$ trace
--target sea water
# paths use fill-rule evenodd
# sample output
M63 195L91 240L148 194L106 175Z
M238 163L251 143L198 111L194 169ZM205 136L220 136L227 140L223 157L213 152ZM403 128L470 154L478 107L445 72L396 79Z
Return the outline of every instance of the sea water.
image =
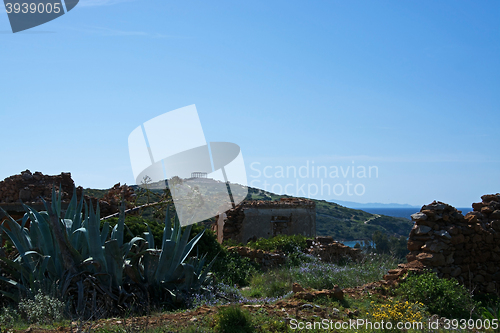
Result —
M364 208L360 210L362 210L372 214L376 214L389 216L406 218L411 220L411 215L420 211L420 208ZM362 241L357 240L355 241L347 241L341 242L350 247L354 247L356 243L362 244ZM472 208L457 208L457 210L461 211L463 215L466 215L467 213L472 211Z

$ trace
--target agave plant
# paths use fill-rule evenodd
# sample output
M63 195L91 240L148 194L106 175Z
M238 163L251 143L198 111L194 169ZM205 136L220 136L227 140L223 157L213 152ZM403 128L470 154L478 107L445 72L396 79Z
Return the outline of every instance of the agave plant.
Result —
M61 197L53 190L51 205L44 202L46 211L39 212L24 204L26 212L20 225L9 216L6 222L0 226L0 230L8 236L20 254L15 260L11 261L6 258L0 258L10 269L12 279L0 277L4 281L18 288L21 293L30 296L38 290L47 290L55 285L60 294L64 295L74 277L82 272L99 273L102 281L102 276L113 276L113 287L120 289L123 278L123 264L132 245L143 238L135 238L124 245L123 240L123 233L124 219L120 218L119 222L112 231L109 241L109 224L105 222L101 230L99 218L99 206L95 211L85 203L85 215L82 214L83 199L77 202L76 189L63 218L61 212ZM1 292L17 301L20 293L10 294L5 291ZM30 221L30 229L25 227L28 220Z
M176 215L173 227L168 206L166 216L162 244L159 250L155 248L154 239L150 229L143 237L134 237L128 242L124 242L125 222L125 206L122 202L118 222L111 230L108 221L101 228L99 206L94 210L92 205L88 206L83 200L77 201L76 189L63 217L61 206L61 196L53 190L51 204L44 202L46 211L39 212L25 205L26 212L20 224L10 217L0 226L0 230L10 238L19 253L17 259L0 258L9 270L10 278L0 276L0 280L15 288L8 290L0 290L5 295L18 302L20 295L31 296L41 290L45 292L55 287L61 297L66 298L70 295L76 295L76 313L84 313L88 297L93 299L91 306L96 307L96 291L119 305L132 295L126 289L152 290L168 291L168 295L174 295L177 290L187 291L202 288L207 280L209 270L214 261L205 267L205 258L188 258L189 254L202 236L202 232L189 241L191 226L182 232ZM29 220L30 228L25 228Z
M148 232L144 234L146 240L147 248L143 251L139 267L139 274L142 281L150 288L162 288L170 291L174 290L180 290L187 291L200 289L206 284L208 273L215 259L205 267L205 256L198 260L198 255L193 258L187 258L199 240L204 235L204 230L189 241L192 225L187 225L183 233L177 216L174 217L173 227L169 207L167 207L161 249L156 249L152 233L148 225Z

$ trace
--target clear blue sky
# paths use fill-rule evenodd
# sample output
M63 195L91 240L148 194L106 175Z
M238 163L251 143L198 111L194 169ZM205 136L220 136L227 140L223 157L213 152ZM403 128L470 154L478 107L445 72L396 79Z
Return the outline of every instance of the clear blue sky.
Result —
M500 192L500 1L159 1L82 0L74 10L56 20L24 32L12 34L6 12L0 12L0 180L26 169L49 174L71 172L78 186L107 189L118 182L134 184L126 140L131 131L143 122L168 111L196 103L207 141L226 141L240 144L248 169L249 182L262 187L265 180L276 190L290 184L288 194L301 194L296 185L311 186L311 197L366 202L425 204L437 199L463 208L479 200L482 194ZM276 174L280 167L297 168L313 164L339 170L339 177L303 178ZM364 178L340 173L353 167L376 167L379 177ZM321 181L343 195L314 193L314 185L321 186ZM347 195L347 181L365 191L361 195Z

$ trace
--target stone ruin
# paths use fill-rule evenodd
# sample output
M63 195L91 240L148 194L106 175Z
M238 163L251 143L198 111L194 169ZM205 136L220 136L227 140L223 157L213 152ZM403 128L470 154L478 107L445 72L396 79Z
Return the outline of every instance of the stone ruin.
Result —
M255 240L259 238L270 238L281 234L286 235L293 235L298 234L313 238L316 234L316 211L315 202L307 199L291 198L283 198L278 201L245 201L236 207L226 212L227 218L223 226L222 230L218 230L217 221L213 227L218 236L218 239L225 240L231 240L244 244L251 240Z
M338 264L339 263L344 263L347 261L355 261L361 259L361 250L352 248L341 243L334 241L332 237L319 236L312 239L307 239L307 246L306 253L316 257L325 262ZM236 252L242 257L248 258L254 261L262 267L262 268L267 269L279 266L285 264L287 259L286 255L282 253L267 252L260 249L254 249L243 246L235 246L227 248L229 251Z
M392 270L383 279L387 281L396 281L405 275L407 271L415 271L420 272L427 269L434 271L442 278L454 278L468 288L479 292L498 293L500 285L500 193L481 196L482 202L472 204L473 210L464 216L455 208L447 204L435 201L429 205L423 206L419 213L413 214L412 218L415 224L409 235L408 247L407 264L400 264L398 269Z
M308 249L307 253L319 258L322 262L337 263L341 263L347 261L358 261L361 257L361 249L352 248L341 243L336 241L334 241L332 237L326 237L316 237L315 239L311 239L307 240Z
M52 201L52 193L53 187L57 192L62 194L62 205L65 209L72 197L75 184L71 177L71 173L62 173L59 175L45 175L40 172L31 172L27 170L17 175L11 176L0 182L0 206L9 214L16 219L22 218L25 211L21 203L26 204L38 210L45 210L42 199L48 202ZM94 209L99 201L101 217L107 216L117 212L123 196L127 202L133 201L135 195L133 188L118 183L105 194L103 198L99 199L85 195L84 198L87 202L92 202ZM83 192L83 187L77 187L76 190L79 201ZM0 211L0 219L4 218L4 214Z
M60 186L65 197L72 195L74 184L70 173L63 173L54 176L44 175L40 172L31 173L29 170L27 170L18 175L11 176L0 182L0 204L18 203L20 201L26 204L40 202L42 197L46 200L50 200L52 193L52 188L55 187L59 192Z

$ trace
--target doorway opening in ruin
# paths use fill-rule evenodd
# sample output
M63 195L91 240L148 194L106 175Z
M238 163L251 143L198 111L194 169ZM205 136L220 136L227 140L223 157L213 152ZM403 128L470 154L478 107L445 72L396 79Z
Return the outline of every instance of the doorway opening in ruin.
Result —
M271 219L271 223L272 237L274 237L281 234L288 234L288 229L291 224L291 215L290 217L284 216L272 216Z

